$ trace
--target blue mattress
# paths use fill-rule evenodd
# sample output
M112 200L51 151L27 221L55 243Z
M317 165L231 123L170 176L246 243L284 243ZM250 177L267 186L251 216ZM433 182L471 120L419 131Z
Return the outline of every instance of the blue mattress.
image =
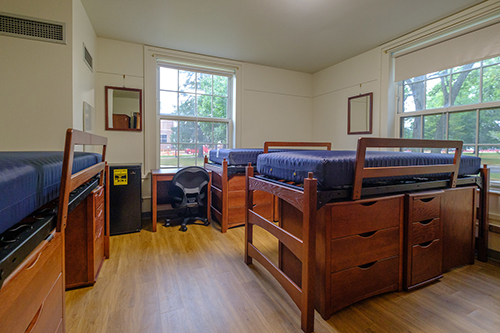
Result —
M62 170L63 152L0 152L0 234L27 216L40 207L58 197ZM100 154L92 153L75 152L73 167L73 174L90 166L100 162L102 158Z
M308 172L313 172L314 177L318 180L318 189L324 190L338 188L352 185L354 178L355 151L292 151L258 155L256 171L265 176L300 183L308 176ZM413 153L386 151L367 151L365 161L365 167L409 166L414 165L453 164L453 155L445 154ZM481 159L476 156L461 156L459 175L474 175L478 173L481 165ZM403 176L383 179L366 180L365 183L377 181L400 180L409 180L415 176ZM419 177L427 177L430 175L423 175Z
M249 162L254 166L257 162L257 157L263 153L263 149L249 148L240 148L238 149L218 149L210 150L209 155L209 160L214 163L222 164L225 158L229 165L240 165L246 166ZM268 151L272 152L280 152L285 150L278 150L274 149Z

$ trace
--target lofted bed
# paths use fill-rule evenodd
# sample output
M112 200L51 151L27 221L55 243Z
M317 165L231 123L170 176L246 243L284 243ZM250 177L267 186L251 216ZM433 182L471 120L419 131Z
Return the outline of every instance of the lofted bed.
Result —
M258 156L264 153L269 153L268 149L269 145L276 145L277 142L266 142L263 149L246 148L228 149L217 149L211 150L204 160L204 169L211 171L212 183L210 191L211 195L211 214L214 218L221 226L221 232L225 233L229 228L244 225L245 221L245 204L244 200L245 182L245 167L249 164L256 165ZM257 190L254 194L254 211L269 219L277 220L277 216L275 210L275 200L270 194ZM331 143L323 142L301 142L294 145L288 142L288 147L321 147L331 150ZM284 149L276 149L269 152L280 152Z
M4 195L0 205L0 303L0 332L64 332L64 292L66 288L93 285L105 256L107 231L104 215L104 181L106 138L75 130L67 129L64 152L0 152L0 189ZM75 152L75 145L102 145L102 154Z
M450 141L370 138L359 138L357 151L300 151L263 154L258 157L256 167L258 176L250 164L246 172L245 262L250 265L254 258L267 269L284 288L301 311L301 327L306 332L313 332L314 308L326 320L335 312L360 300L386 292L408 290L423 286L440 278L444 272L461 265L473 264L476 245L479 260L486 261L489 169L480 166L480 158L462 155L462 141ZM253 194L255 190L267 192L278 197L279 221L278 226L253 210ZM253 226L262 227L279 240L279 257L277 265L253 245ZM453 150L454 154L430 154L389 151L367 151L368 148L396 148L400 149L423 148L427 150ZM479 224L476 244L474 239L476 219Z

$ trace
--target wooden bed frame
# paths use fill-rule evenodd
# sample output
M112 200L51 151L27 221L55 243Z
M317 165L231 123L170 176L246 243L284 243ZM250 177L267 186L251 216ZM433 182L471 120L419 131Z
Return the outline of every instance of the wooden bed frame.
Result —
M221 226L221 232L224 233L231 227L241 226L245 224L245 166L229 166L225 158L222 164L218 164L210 163L207 156L205 156L204 163L205 169L211 171L211 214ZM276 201L272 196L265 192L257 191L254 195L254 211L268 219L278 220L276 209ZM288 147L323 147L331 151L331 143L327 142L264 142L264 153L268 153L269 147L280 147L281 143Z
M462 141L449 141L373 138L359 138L356 158L354 182L351 197L330 202L320 199L323 193L317 190L317 182L310 173L302 188L255 175L251 165L246 168L246 186L245 262L250 265L254 258L267 269L284 288L301 311L301 327L306 332L313 332L315 307L325 320L340 309L363 299L385 292L414 288L438 279L441 273L459 265L474 264L474 225L476 216L479 222L477 245L479 260L485 261L487 248L488 212L487 198L489 177L489 170L484 165L479 178L474 178L474 183L457 181ZM429 148L455 148L454 164L405 167L364 168L365 151L367 147L398 148L414 147ZM362 188L362 179L400 175L445 173L452 173L449 181L441 181L431 187L417 185L392 194L366 196L373 193ZM267 192L279 198L280 221L278 225L264 218L253 210L253 192L257 190ZM279 239L279 258L277 267L253 245L253 225L261 227ZM479 187L479 203L475 198Z
M57 226L43 242L39 244L5 281L0 290L0 332L30 332L34 330L41 332L65 332L65 276L66 271L65 258L65 239L67 235L67 226L72 224L76 219L83 219L87 221L86 212L82 212L85 216L75 216L76 209L68 215L69 193L92 178L99 173L102 174L99 182L102 187L104 178L105 154L107 142L106 138L68 128L66 135L57 220ZM103 145L102 162L101 162L72 175L74 145Z

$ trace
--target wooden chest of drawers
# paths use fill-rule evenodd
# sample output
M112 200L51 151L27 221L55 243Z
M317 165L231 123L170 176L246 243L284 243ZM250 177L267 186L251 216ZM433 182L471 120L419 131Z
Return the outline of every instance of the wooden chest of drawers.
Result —
M104 260L105 217L104 192L104 187L99 186L71 213L68 224L66 228L66 242L65 246L66 252L66 289L90 286L94 284L97 279L98 273Z
M315 307L324 319L328 319L333 313L349 305L369 297L391 291L402 289L403 219L404 195L398 195L380 198L327 204L316 212L316 259L315 290ZM300 262L286 247L280 245L280 267L296 284L301 285ZM302 214L282 200L280 213L282 226L288 231L301 238L300 222Z
M63 296L64 290L62 272L62 236L54 231L48 239L42 242L8 278L0 290L0 332L16 333L21 332L41 332L45 333L62 331L64 323L63 302Z
M408 290L433 281L442 277L442 257L443 249L441 211L441 203L444 191L433 191L431 192L421 192L406 195L405 247L404 284L404 288Z

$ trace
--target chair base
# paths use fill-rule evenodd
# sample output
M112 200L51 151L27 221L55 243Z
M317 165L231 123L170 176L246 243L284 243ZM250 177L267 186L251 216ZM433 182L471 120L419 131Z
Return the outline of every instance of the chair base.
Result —
M180 227L179 231L183 231L183 232L187 231L187 225L190 224L199 224L195 222L198 221L202 221L204 226L208 226L210 223L207 218L201 217L190 217L186 218L183 218ZM166 219L165 222L165 227L169 227L172 226L172 221L175 220L181 220L178 218L176 219Z

